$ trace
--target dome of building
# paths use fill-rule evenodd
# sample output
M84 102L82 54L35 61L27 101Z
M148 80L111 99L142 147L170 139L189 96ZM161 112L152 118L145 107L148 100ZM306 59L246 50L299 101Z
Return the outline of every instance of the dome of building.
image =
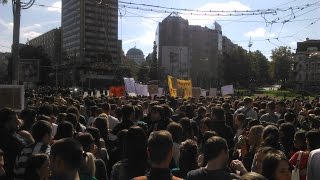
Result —
M135 47L132 48L127 51L127 56L144 56L143 52L141 51L143 50L138 49Z

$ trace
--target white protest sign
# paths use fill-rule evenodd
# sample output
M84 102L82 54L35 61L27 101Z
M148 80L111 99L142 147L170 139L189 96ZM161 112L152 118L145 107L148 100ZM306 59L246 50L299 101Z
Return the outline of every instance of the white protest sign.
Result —
M127 93L130 94L134 93L134 94L138 93L136 91L135 82L134 78L122 78L124 79L125 87Z
M83 98L84 98L88 96L89 95L87 91L85 93L84 91Z
M222 96L233 94L234 94L234 89L233 85L229 85L221 87L221 90Z
M100 98L101 96L100 90L99 90L97 91L96 92L95 98L96 96L96 98Z
M201 88L199 87L193 87L192 90L192 96L197 100L199 100L201 93Z
M216 97L217 95L217 88L210 88L209 95L211 97Z
M136 89L136 94L142 96L149 96L148 87L148 85L145 85L136 83L135 85Z
M201 96L206 97L206 90L205 89L201 89Z

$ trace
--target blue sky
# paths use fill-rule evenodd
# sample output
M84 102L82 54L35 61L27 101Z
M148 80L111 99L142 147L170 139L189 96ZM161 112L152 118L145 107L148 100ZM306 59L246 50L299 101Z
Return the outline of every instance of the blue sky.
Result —
M195 9L202 10L252 10L274 8L284 8L300 6L317 3L302 10L292 13L290 10L285 12L279 12L273 15L260 16L223 17L219 16L181 15L184 18L188 19L190 24L211 27L215 20L221 25L223 34L232 40L233 42L242 46L246 49L251 36L253 44L250 50L259 50L268 57L271 55L271 50L282 45L286 45L296 49L296 42L305 40L306 38L315 39L320 39L320 0L267 0L269 1L258 0L195 0L124 0L128 2L142 3L169 7ZM125 53L131 48L135 46L143 51L145 55L152 52L153 41L155 38L155 33L158 23L164 19L170 13L159 13L153 12L120 8L119 12L124 16L119 17L119 39L123 40L123 49ZM61 1L57 0L36 0L36 4L41 4L51 6L56 8L34 6L29 9L22 11L20 42L22 43L52 29L60 26L61 22ZM12 26L13 22L11 2L6 5L0 5L0 52L10 51L10 47L12 42ZM283 20L289 19L296 16L292 21L284 24L280 23L271 25L265 23L264 18L269 21L279 18L285 17ZM266 39L271 38L270 43ZM280 38L277 40L272 38Z

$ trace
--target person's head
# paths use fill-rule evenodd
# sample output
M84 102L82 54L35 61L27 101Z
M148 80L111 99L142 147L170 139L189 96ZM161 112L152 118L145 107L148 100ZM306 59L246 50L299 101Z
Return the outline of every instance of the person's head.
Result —
M121 108L122 120L125 121L134 121L135 119L135 110L133 106L131 105L125 105Z
M268 153L272 153L275 154L282 153L282 154L284 153L271 147L261 147L263 148L258 148L260 149L256 152L255 156L255 160L252 165L253 168L252 169L253 172L256 172L260 174L262 173L263 161Z
M198 161L197 163L198 157L198 149L197 142L193 140L189 139L181 143L180 149L179 166L180 170L187 172L194 170L198 168Z
M110 111L111 107L110 109L110 104L106 102L102 104L101 107L101 108L103 112L104 113L108 115L109 115Z
M86 128L85 132L90 133L94 139L95 143L95 145L98 147L96 148L100 148L100 139L101 137L99 129L98 129L94 127L89 127L87 128Z
M50 176L50 163L48 155L44 154L35 154L28 158L26 165L25 174L24 180L35 180L48 179Z
M269 146L275 148L277 148L279 143L279 130L276 126L272 125L268 125L268 126L264 128L262 136L262 142L263 146Z
M78 119L76 115L77 114L72 113L68 113L65 120L66 122L70 122L73 126L75 130L78 128L76 128L78 125Z
M212 162L216 164L222 168L225 168L229 158L229 152L227 143L225 139L218 136L213 136L207 140L204 146L204 158L203 165L208 164Z
M152 107L151 110L151 121L154 122L159 121L163 118L164 114L164 109L160 106L156 105Z
M211 119L214 121L225 121L225 114L224 110L220 107L215 107L211 109Z
M91 134L87 133L80 133L77 138L77 139L80 143L82 145L83 149L85 152L89 152L95 154L97 150L97 146L95 145L95 141Z
M243 101L245 107L249 108L253 108L253 102L252 98L248 97L245 97Z
M237 114L235 119L234 122L234 126L236 129L241 128L241 129L246 127L244 127L244 126L246 119L246 115L242 113L238 114Z
M319 130L312 130L306 133L306 141L308 150L310 151L320 148L320 134Z
M99 129L101 137L106 141L108 138L108 119L103 117L98 117L95 119L94 126L95 127L98 129Z
M183 141L187 139L191 139L194 138L194 134L192 126L191 121L188 117L183 117L185 118L180 119L179 123L180 123L183 129Z
M167 128L167 132L168 130L172 136L173 142L178 143L180 144L182 140L183 136L183 129L181 125L182 124L180 124L173 122L169 124Z
M247 173L242 176L241 176L240 180L267 180L265 177L260 174L259 174L255 172L251 172Z
M294 123L295 119L295 115L291 112L287 112L286 114L285 112L284 118L285 122L289 122Z
M256 148L260 146L262 138L262 134L264 127L261 125L257 125L252 127L251 126L248 136L248 144L252 147Z
M35 111L31 109L25 109L21 111L20 115L20 119L22 119L24 123L25 128L31 128L32 126L36 121L36 111ZM28 131L31 129L23 129Z
M277 101L279 102L276 102L276 109L275 107L276 112L280 113L280 114L284 112L286 110L286 106L285 102L281 101Z
M126 143L126 155L128 159L128 164L129 174L130 178L133 178L142 174L145 172L147 163L147 138L145 132L141 127L137 126L133 126L128 129Z
M289 163L287 158L281 153L270 153L268 154L267 154L263 161L262 166L262 175L266 177L269 180L291 180L291 172L289 168Z
M59 176L65 174L69 174L76 173L79 169L82 161L83 155L83 150L81 144L77 141L71 138L65 138L55 142L51 147L50 157L51 167L53 177L55 176Z
M12 109L8 108L4 108L0 110L0 127L2 127L6 129L11 132L18 130L18 119L16 114Z
M55 134L54 140L57 140L65 138L72 138L74 134L74 129L73 125L69 122L68 121L64 121L62 122L58 125L56 135Z
M275 112L275 108L276 108L275 102L271 101L272 102L268 102L267 105L267 109L268 113L274 113Z
M207 109L203 106L199 107L197 112L199 116L204 117L205 117L206 113L207 113Z
M52 140L52 134L51 136L52 130L52 128L50 123L46 121L42 120L40 120L35 123L32 128L32 135L36 143L37 142L41 142L45 144L50 144Z
M291 123L283 123L282 125L281 123L279 130L280 142L283 143L288 143L293 144L294 137L295 133L295 128L293 124Z
M38 112L39 115L43 115L51 117L49 116L53 115L53 109L52 105L48 104L49 103L45 103L39 107Z
M1 148L0 151L0 168L3 168L5 163L4 160L4 152Z
M205 132L210 130L212 127L214 122L210 119L210 118L206 117L202 119L201 118L199 125L199 129L201 134L204 135Z
M151 133L148 140L148 155L152 166L160 167L169 168L169 166L173 156L173 151L172 146L173 148L173 142L171 134L167 131L161 130L163 131L156 131Z
M302 150L303 151L307 149L306 138L306 132L304 130L300 130L296 132L294 138L294 147L299 150Z
M77 107L73 106L72 106L67 109L67 113L71 113L76 115L77 118L77 122L80 115L79 109Z

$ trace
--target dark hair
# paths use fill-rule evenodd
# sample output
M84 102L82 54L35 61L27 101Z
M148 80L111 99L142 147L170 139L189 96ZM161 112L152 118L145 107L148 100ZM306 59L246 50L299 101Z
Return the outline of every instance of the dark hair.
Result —
M99 129L94 127L87 127L85 131L91 134L94 139L95 143L98 148L100 148L100 139L101 137Z
M272 147L276 149L279 149L279 130L276 126L272 125L268 125L268 126L264 128L262 135L262 144L260 144L264 147L267 146Z
M1 148L0 151L0 156L4 156L4 152Z
M29 131L33 125L36 121L36 111L32 109L26 109L22 110L20 114L20 118L24 121L23 125L21 129L24 130L25 130Z
M275 106L276 106L275 102L271 101L272 102L268 102L267 105L267 106L270 110L275 111Z
M288 122L294 123L295 117L295 115L293 113L289 112L287 112L286 114L285 112L284 119L287 123Z
M167 118L171 118L173 114L173 111L169 105L165 104L163 105L162 106L164 113L164 117ZM160 114L161 116L161 113Z
M165 114L164 109L162 106L156 105L152 107L150 112L155 112L153 111L158 112L159 112L161 119L164 119Z
M207 110L206 109L204 106L200 106L202 107L199 107L197 112L199 113L197 114L201 114L206 113Z
M308 148L309 148L308 150L310 151L320 148L320 134L319 130L310 130L310 131L306 133L306 138L308 142L309 146Z
M67 114L65 113L59 113L57 116L57 122L55 123L59 124L64 121L65 121Z
M188 117L183 117L185 118L180 119L179 123L180 123L183 129L183 141L185 141L187 139L192 139L194 136L194 134L192 126L191 121Z
M130 117L135 111L134 107L131 105L125 105L121 108L122 120L123 122L128 121Z
M305 150L307 149L306 138L306 131L302 130L300 130L296 132L295 135L295 139L299 141L300 142L302 146L300 150Z
M157 164L159 164L164 161L168 157L168 153L172 150L173 143L171 134L167 131L163 130L161 131L156 131L151 133L148 140L148 148L151 162Z
M251 172L247 173L245 175L241 176L240 180L267 180L265 177L255 172Z
M2 108L0 111L0 127L5 127L6 124L10 122L12 117L16 116L16 113L10 108Z
M65 121L70 122L73 126L75 130L78 125L78 119L76 114L72 113L68 113L66 117Z
M177 123L173 122L171 123L167 126L167 130L169 131L172 136L173 142L180 143L182 141L183 135L183 129L181 125Z
M63 160L67 168L71 170L78 170L80 167L82 161L83 155L82 151L83 151L81 144L77 141L71 138L65 138L60 140L59 140L54 143L51 148L50 156L54 157L53 158L53 159L56 157L62 158L60 159Z
M252 98L248 97L245 97L243 103L244 101L244 105L247 105L253 102Z
M212 118L212 120L219 121L225 121L225 114L224 110L220 107L215 107L211 109L211 113L212 117L216 117L214 118Z
M35 141L35 142L39 142L42 141L43 138L47 133L50 137L51 136L52 130L51 124L48 122L43 120L39 120L41 121L38 121L33 125L32 130L32 135Z
M282 154L278 153L268 153L264 159L262 163L262 175L266 177L269 180L276 180L276 170L278 166L281 161L286 161L288 162L287 158Z
M72 106L67 109L67 113L72 113L76 115L77 119L77 121L80 115L79 110L77 107L73 106Z
M108 122L107 118L101 117L97 117L94 123L94 125L98 130L99 128L100 135L104 140L106 143L108 140Z
M221 151L226 151L224 152L228 153L228 147L227 143L225 139L218 136L214 136L210 138L209 138L206 142L204 146L204 158L203 165L208 163L211 160L216 158L220 155Z
M90 152L90 149L91 145L95 143L94 139L90 133L79 133L78 137L76 138L80 143L82 146L84 151L86 152Z
M69 122L67 121L63 121L58 125L56 134L54 138L54 140L58 140L64 138L71 138L73 137L74 129L73 125Z
M147 164L147 155L146 151L147 147L147 138L144 130L138 126L133 126L128 129L126 142L127 146L126 152L128 160L128 164L129 178L131 179L135 177L144 175L146 170Z
M106 102L102 104L101 105L102 110L107 112L108 113L109 113L111 108L109 103Z
M49 116L50 117L53 113L53 109L52 105L51 105L47 103L46 103L42 105L41 105L38 110L38 114L41 115Z
M44 154L33 154L35 155L31 155L28 159L26 165L24 180L40 180L41 177L39 176L38 171L44 164L47 161L49 161L49 159L48 155Z
M179 167L182 172L188 172L192 170L198 169L198 162L197 164L198 156L198 148L197 143L193 140L189 139L181 143L180 150Z

